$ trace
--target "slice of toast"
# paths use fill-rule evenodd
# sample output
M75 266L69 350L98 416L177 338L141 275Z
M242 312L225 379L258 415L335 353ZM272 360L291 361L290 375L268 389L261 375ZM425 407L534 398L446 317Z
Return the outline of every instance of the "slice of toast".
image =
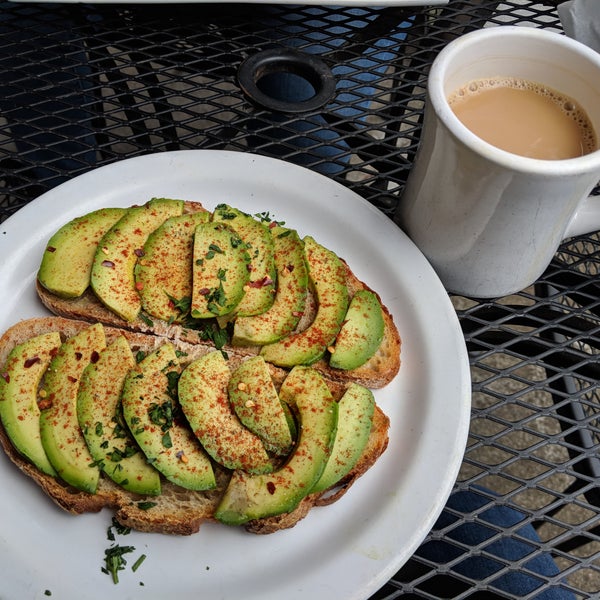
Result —
M91 288L78 298L66 299L53 294L36 281L37 294L44 306L54 314L62 317L93 322L100 322L106 325L168 338L174 340L196 344L213 345L203 338L198 331L180 324L166 322L143 313L132 321L125 320L106 307L96 296ZM325 358L320 360L313 366L333 380L344 382L352 381L373 389L384 387L398 374L400 363L401 339L393 318L388 309L379 298L383 314L384 328L383 339L376 354L360 367L350 370L333 369ZM312 322L317 311L317 304L313 295L309 290L304 313L297 327L296 332L306 329ZM342 259L346 272L346 285L350 299L359 290L372 290L355 276L349 265ZM257 347L237 347L228 349L240 354L255 355L261 350ZM194 212L207 211L198 202L185 202L183 212Z
M211 520L229 480L230 472L223 468L215 467L216 488L209 491L191 491L164 480L160 496L141 496L126 491L103 475L96 494L82 492L67 485L59 479L43 473L16 451L2 426L0 426L0 444L11 461L24 473L33 479L58 506L71 513L96 512L104 508L112 509L121 524L141 531L185 535L196 533L204 521ZM253 533L269 533L293 526L315 506L329 504L335 501L364 473L371 468L387 447L389 418L376 406L368 443L359 460L350 473L332 490L307 496L294 511L286 514L250 522L246 528ZM19 322L6 331L0 339L0 366L5 364L8 355L15 346L35 336L52 331L58 331L64 341L89 326L89 322L57 317L41 317ZM164 337L123 330L119 328L104 327L108 344L120 334L126 338L134 354L140 351L148 353L161 346L166 341ZM170 338L171 343L186 356L184 365L215 349L207 345L192 344L176 338ZM345 383L327 379L327 384L334 398L339 399L345 391ZM280 386L287 373L285 370L271 366L271 375L276 386ZM232 370L248 356L231 350L228 360Z

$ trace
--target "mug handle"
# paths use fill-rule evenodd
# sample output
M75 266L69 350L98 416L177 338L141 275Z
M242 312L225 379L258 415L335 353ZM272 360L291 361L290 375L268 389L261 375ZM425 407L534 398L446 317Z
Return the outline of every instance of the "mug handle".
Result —
M571 237L580 235L600 230L600 195L591 195L586 198L574 215L570 222L564 235L565 239Z

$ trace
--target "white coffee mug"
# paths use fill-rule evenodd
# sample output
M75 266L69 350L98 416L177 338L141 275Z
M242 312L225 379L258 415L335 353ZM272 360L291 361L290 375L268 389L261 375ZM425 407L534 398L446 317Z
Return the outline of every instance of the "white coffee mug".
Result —
M600 197L588 197L600 179L600 150L575 158L560 160L543 160L519 156L497 148L479 138L463 125L450 108L447 99L451 93L472 80L500 76L511 76L545 84L577 101L586 112L600 140L600 55L586 46L558 33L520 26L500 26L469 33L452 42L436 57L429 75L421 143L395 219L426 256L449 291L476 298L492 298L514 293L534 283L547 267L561 242L566 238L600 229Z

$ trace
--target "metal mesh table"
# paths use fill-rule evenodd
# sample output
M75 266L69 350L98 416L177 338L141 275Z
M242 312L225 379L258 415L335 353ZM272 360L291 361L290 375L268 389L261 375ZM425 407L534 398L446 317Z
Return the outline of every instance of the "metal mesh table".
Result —
M0 221L43 192L94 167L136 155L178 149L203 148L250 151L287 160L326 174L354 190L391 217L397 204L419 140L426 77L431 60L448 41L474 28L512 24L561 30L554 1L451 0L446 7L396 8L346 8L269 5L48 5L0 3ZM453 297L471 358L473 386L472 423L468 447L452 499L474 491L472 506L450 503L441 519L411 560L373 598L508 598L504 584L509 576L525 577L524 598L550 598L557 589L574 592L573 598L596 598L600 592L599 396L600 300L600 239L595 234L568 241L537 285L513 296L485 302ZM306 98L286 98L286 82L300 77L307 88ZM504 558L498 548L508 537L522 549L517 557ZM483 579L474 580L466 566L477 559L485 566ZM492 510L510 510L503 526L488 524ZM462 534L465 524L479 525L479 538L466 539ZM273 53L288 57L284 69L272 63ZM552 558L552 569L536 568L540 558Z

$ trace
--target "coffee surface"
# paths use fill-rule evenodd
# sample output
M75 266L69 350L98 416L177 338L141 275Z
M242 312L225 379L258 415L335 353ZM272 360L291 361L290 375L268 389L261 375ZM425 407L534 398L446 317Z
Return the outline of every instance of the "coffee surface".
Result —
M586 113L574 100L563 94L538 83L516 78L499 77L472 81L451 94L448 101L455 114L464 125L479 137L498 148L526 157L548 160L556 160L573 158L587 154L597 149L596 133Z

